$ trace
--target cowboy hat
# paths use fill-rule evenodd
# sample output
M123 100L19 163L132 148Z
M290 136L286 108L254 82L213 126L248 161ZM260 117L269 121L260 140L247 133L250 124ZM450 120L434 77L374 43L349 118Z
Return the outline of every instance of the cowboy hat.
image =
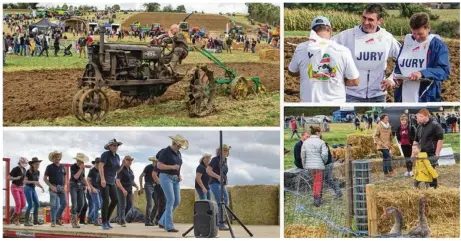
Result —
M225 150L230 150L231 148L231 146L226 145L228 144L223 144L222 146L224 151ZM220 145L217 149L219 150L221 147Z
M28 162L29 165L31 165L35 163L39 163L43 161L41 159L40 161L37 157L33 157L31 161Z
M100 162L102 160L100 159L102 158L98 157L96 158L95 159L95 160L91 162L94 166L95 164Z
M81 153L77 153L76 157L72 158L78 161L80 161L84 163L86 163L90 160L89 159L85 154Z
M23 157L20 157L19 160L19 165L20 165L25 168L26 167L28 166L28 162L27 158Z
M150 157L149 156L148 160L153 162L157 162L159 160L154 156Z
M115 139L113 139L109 141L104 147L105 150L109 150L109 146L115 144L117 144L119 146L123 144L122 142L119 142Z
M54 156L57 155L61 155L62 158L62 152L54 151L48 154L50 155L47 157L49 157L49 161L53 161Z
M185 150L187 150L189 146L189 144L187 140L183 137L181 135L177 135L175 136L169 136L173 141L174 142L179 145L179 146Z
M201 159L203 159L207 157L210 157L210 159L212 155L207 153L203 155Z

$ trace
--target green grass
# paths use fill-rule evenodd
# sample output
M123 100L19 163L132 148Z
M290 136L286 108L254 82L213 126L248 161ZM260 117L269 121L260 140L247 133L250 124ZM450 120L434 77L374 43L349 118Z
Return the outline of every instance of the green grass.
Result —
M54 49L49 49L49 58L43 57L28 57L11 55L7 55L6 60L7 65L3 69L4 72L10 72L28 70L40 70L63 69L75 69L84 68L88 61L86 58L79 58L75 52L72 57L69 56L63 57L63 52L58 53L59 57L52 57L54 54ZM240 50L235 50L230 54L224 52L221 54L215 54L223 63L242 63L247 62L270 63L278 66L279 61L260 61L258 51L254 54L250 53L244 53ZM213 63L200 53L192 50L182 64L203 63Z
M4 122L4 126L145 126L243 126L279 126L279 105L280 93L267 93L269 94L258 96L251 95L245 100L232 100L228 97L218 96L214 103L218 111L210 116L202 118L190 118L184 102L182 101L170 101L158 104L143 105L126 109L120 109L109 112L106 121L98 123L87 123L78 121L74 116L69 116L58 118L54 120L34 120L21 123L14 123Z
M327 143L331 146L339 144L345 144L346 139L347 135L356 133L367 134L372 134L373 130L355 131L353 124L344 124L334 123L330 125L331 131L322 133L322 136ZM284 156L284 166L285 170L289 169L294 167L293 161L294 159L293 154L293 150L294 146L299 140L295 135L292 140L290 140L291 134L291 130L285 128L284 133L284 147L291 152ZM451 144L451 149L452 147L454 153L460 153L460 136L458 132L454 134L444 134L444 143ZM301 127L298 131L301 136L302 131Z

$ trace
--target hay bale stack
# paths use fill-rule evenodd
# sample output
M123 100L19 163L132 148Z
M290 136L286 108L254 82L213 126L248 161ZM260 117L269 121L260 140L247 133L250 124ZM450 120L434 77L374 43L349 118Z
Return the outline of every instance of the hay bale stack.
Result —
M279 186L257 185L253 185L251 186L236 186L231 188L232 198L232 207L237 216L246 224L259 225L279 225Z
M181 189L181 198L179 207L175 210L173 215L173 219L175 223L193 223L194 208L195 198L195 190L193 189Z
M267 60L276 61L280 59L280 50L278 49L261 49L261 51L259 53L260 60Z
M376 152L376 148L372 135L353 134L349 134L347 137L346 142L348 145L352 145L352 147L359 147L366 150L369 153L374 153Z
M327 229L326 225L316 226L309 226L301 224L292 224L294 225L289 225L285 227L284 232L284 237L287 238L326 238L327 233Z
M418 206L419 198L423 196L428 196L428 205L426 215L432 233L431 237L459 237L459 216L460 193L459 188L441 187L437 189L418 190L408 189L396 192L397 191L384 191L378 192L376 197L377 203L378 216L380 216L384 206L384 208L392 206L397 208L403 213L405 224L404 229L404 233L407 233L409 229L415 226L418 220ZM380 218L378 221L378 231L382 234L389 233L393 224L393 219L389 218L385 219Z
M336 161L341 160L345 160L345 148L339 148L341 147L333 149L330 146L330 150L332 154L334 160Z

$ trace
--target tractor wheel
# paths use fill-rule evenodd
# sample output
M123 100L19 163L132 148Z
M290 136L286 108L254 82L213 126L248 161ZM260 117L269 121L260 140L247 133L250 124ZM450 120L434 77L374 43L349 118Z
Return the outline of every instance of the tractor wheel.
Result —
M109 109L109 100L106 94L100 89L90 89L85 91L80 98L79 102L78 111L79 116L85 121L90 122L99 121L103 121L107 116Z
M81 114L79 112L79 103L80 99L83 94L87 89L85 88L81 88L74 96L72 102L72 111L75 116L78 120L83 121L82 117L81 119Z
M236 78L232 80L231 85L231 92L232 98L237 99L237 100L240 99L245 98L248 94L249 87L248 85L248 81L245 77L241 76L237 76Z
M199 65L188 71L187 78L190 84L187 88L186 95L186 102L190 117L203 117L211 114L215 110L214 103L216 87L216 80L214 79L213 72L208 69L206 65Z

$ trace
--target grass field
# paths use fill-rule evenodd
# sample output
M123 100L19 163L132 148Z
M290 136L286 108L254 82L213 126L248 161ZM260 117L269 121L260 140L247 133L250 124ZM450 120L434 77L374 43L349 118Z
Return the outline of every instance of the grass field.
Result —
M58 57L53 57L54 53L54 49L49 49L49 58L43 57L28 57L11 55L7 55L6 60L7 65L3 69L4 72L11 72L25 70L66 69L73 69L84 68L88 61L86 58L79 58L78 54L73 53L73 56L69 56L63 57L63 52L58 53ZM245 53L240 50L235 50L230 54L224 52L221 54L215 54L215 56L225 63L239 63L248 62L269 63L278 65L279 61L274 61L260 60L258 52L254 54L250 53ZM184 64L193 63L213 63L200 53L195 51L191 51L183 62Z
M340 144L345 144L346 138L348 134L358 133L363 134L372 134L373 130L363 130L365 132L355 131L353 124L342 124L334 123L330 125L331 131L322 133L324 140L329 143L330 146ZM291 130L285 128L284 135L284 147L292 152L284 156L284 170L289 169L294 167L293 160L293 148L295 144L300 140L295 135L292 140L290 140L291 134ZM451 144L454 153L459 153L460 149L460 136L458 132L454 134L444 134L444 143ZM298 130L301 135L302 130Z
M277 126L279 123L279 104L280 94L275 92L259 96L249 96L248 99L236 101L224 96L218 96L215 101L217 112L210 116L202 118L190 118L184 102L175 100L157 104L143 105L126 109L118 109L110 112L106 120L100 123L87 123L78 121L74 116L61 117L51 121L45 120L37 120L27 121L19 124L4 122L4 126L13 126L17 125L24 126Z

